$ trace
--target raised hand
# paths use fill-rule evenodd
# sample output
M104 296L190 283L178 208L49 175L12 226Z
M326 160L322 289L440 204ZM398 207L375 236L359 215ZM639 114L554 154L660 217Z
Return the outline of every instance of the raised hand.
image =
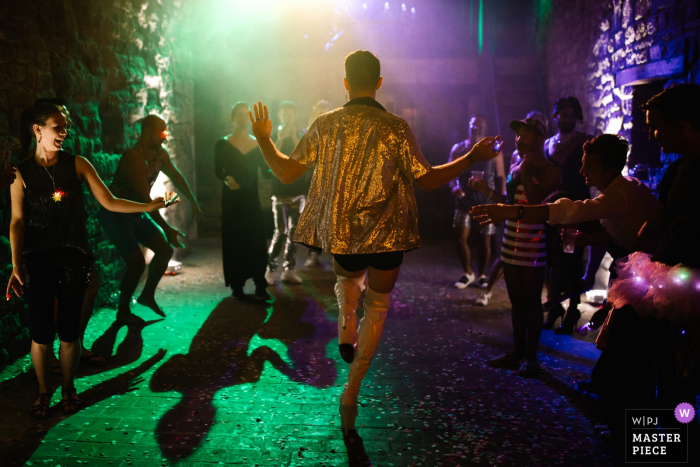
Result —
M272 123L269 118L268 108L259 101L258 104L254 105L254 110L255 114L253 117L253 112L249 110L249 115L252 125L253 134L258 140L270 138L272 131Z
M494 147L498 141L500 143L500 135L495 137L488 137L483 139L476 144L474 146L470 152L471 153L470 157L471 157L476 161L484 161L492 159L496 157L500 153Z

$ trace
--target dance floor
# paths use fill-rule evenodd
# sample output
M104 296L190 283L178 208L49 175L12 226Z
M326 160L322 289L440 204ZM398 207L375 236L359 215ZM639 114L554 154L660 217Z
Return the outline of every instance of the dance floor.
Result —
M233 301L223 283L217 242L202 240L195 245L179 276L163 278L157 298L169 317L162 319L137 304L133 310L146 321L142 327L116 324L113 310L97 310L86 335L87 345L110 357L108 365L100 367L81 366L76 384L84 409L69 418L60 411L60 389L54 393L51 419L39 422L27 416L38 388L29 358L19 360L2 371L0 401L0 465L63 466L212 466L230 464L257 466L331 466L354 465L397 466L513 465L524 466L611 466L612 451L599 442L591 429L602 420L597 402L572 388L575 381L587 378L597 356L592 336L558 336L543 330L540 358L544 371L538 379L522 379L512 371L491 369L484 363L511 347L509 304L502 281L488 307L473 306L479 289L457 290L451 286L460 274L451 240L429 243L419 250L407 254L386 323L383 341L362 387L357 425L360 438L344 441L339 426L338 397L349 366L340 359L336 346L337 308L330 257L322 255L322 268L297 268L304 284L268 288L275 298L272 304ZM307 251L300 249L301 264Z

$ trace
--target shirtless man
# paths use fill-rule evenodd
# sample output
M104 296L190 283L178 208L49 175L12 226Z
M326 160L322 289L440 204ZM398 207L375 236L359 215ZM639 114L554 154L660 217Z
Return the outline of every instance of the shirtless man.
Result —
M147 214L119 214L102 209L97 216L101 226L127 264L127 270L121 282L117 316L117 320L127 323L138 323L142 320L131 313L130 306L132 298L146 265L139 245L143 245L154 252L154 256L149 265L147 281L137 301L141 305L146 306L159 315L165 317L164 313L157 304L154 297L156 288L166 269L175 247L183 247L177 235L185 236L166 222L158 211ZM198 203L183 175L173 164L167 150L162 146L168 135L167 127L165 121L156 115L150 115L142 120L140 137L135 146L125 152L121 158L110 187L115 196L137 202L151 202L150 190L161 170L170 179L180 193L191 202L193 221L200 212Z

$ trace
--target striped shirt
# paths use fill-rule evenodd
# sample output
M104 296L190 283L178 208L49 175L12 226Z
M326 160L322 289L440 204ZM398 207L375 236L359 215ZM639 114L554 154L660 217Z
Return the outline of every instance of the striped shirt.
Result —
M506 263L519 266L532 267L539 267L546 266L547 257L545 239L545 224L540 224L524 223L521 221L514 221L506 220L501 255L501 260ZM515 199L515 205L528 205L527 197L522 184L516 188Z

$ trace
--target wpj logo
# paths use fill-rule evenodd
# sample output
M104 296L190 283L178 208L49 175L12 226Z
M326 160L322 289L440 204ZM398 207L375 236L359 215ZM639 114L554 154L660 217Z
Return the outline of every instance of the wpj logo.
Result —
M630 463L657 463L662 462L666 464L681 463L687 463L689 459L688 452L689 448L688 423L694 419L695 413L693 406L685 403L680 405L675 409L626 409L625 438L625 462Z

